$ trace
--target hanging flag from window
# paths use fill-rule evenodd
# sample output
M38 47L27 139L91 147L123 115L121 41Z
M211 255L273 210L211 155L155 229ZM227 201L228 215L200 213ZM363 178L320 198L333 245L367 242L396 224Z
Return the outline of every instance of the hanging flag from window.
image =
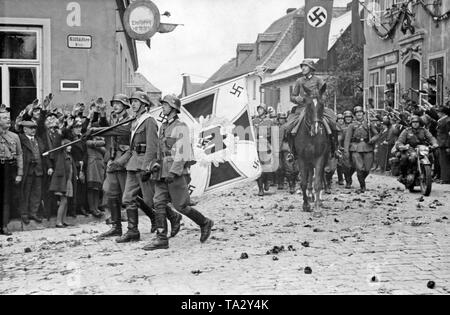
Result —
M363 26L361 22L360 12L360 7L359 0L353 0L352 5L352 22L351 27L352 39L352 43L359 46L367 44L366 43L366 42L364 34L364 30Z
M332 18L333 0L306 0L305 5L305 58L316 58L327 59L329 38L330 26Z
M190 137L196 163L191 166L191 179L190 188L191 196L199 196L206 192L214 191L236 185L238 183L255 180L261 175L262 166L258 157L256 140L249 111L247 90L246 75L212 87L181 99L182 107L179 116L181 121L187 124L191 132ZM150 112L160 126L165 120L160 106Z

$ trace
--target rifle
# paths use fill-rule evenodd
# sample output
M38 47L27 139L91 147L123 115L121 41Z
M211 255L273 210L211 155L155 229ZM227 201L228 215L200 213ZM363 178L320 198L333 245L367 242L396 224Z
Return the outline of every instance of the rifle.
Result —
M134 117L129 119L112 126L103 129L93 133L89 136L95 137L114 129L120 126L125 125L135 120L136 118ZM86 140L82 138L77 140L76 140L48 151L44 152L41 156L47 156L51 153L58 151L67 147Z

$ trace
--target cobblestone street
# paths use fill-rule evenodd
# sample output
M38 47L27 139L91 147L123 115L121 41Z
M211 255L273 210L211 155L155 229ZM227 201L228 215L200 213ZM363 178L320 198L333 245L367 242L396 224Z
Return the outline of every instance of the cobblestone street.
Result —
M301 211L301 196L277 191L272 187L269 195L259 198L254 183L206 196L197 207L216 221L211 239L203 245L199 241L199 231L186 217L181 231L176 238L170 240L170 250L145 253L141 248L151 239L149 220L140 217L141 242L119 246L112 240L97 242L94 237L108 228L103 223L97 222L62 230L50 229L14 233L12 238L0 236L0 294L251 294L450 294L450 199L449 186L434 185L431 196L421 199L420 193L412 194L404 191L394 178L371 174L368 185L369 191L361 196L339 187L333 189L333 194L325 196L324 217L317 219ZM429 281L435 281L434 289L426 288ZM311 267L312 274L305 273L305 267Z

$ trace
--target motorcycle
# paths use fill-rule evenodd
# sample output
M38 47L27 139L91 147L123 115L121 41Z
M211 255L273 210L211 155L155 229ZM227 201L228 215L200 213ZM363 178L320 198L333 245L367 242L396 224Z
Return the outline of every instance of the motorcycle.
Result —
M429 156L430 154L430 148L425 145L419 145L415 148L416 156L416 160L415 165L413 165L412 173L409 174L406 180L405 187L409 189L410 192L414 192L414 189L416 186L420 186L421 193L425 196L429 196L431 192L432 188L432 163ZM409 147L405 149L409 149Z

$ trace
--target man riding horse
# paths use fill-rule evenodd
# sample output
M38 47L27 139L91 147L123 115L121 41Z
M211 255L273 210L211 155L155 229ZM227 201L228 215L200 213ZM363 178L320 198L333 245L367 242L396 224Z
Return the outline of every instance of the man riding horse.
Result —
M293 115L290 115L288 120L287 131L290 135L289 143L292 152L296 152L294 145L294 138L297 133L305 114L305 97L317 97L321 102L325 102L325 98L326 84L323 79L315 75L316 69L312 60L305 60L300 64L303 76L296 81L291 97L291 102L298 105L292 109ZM326 127L328 136L330 137L331 145L331 151L333 155L337 148L337 138L338 130L336 124L336 115L330 108L324 108L324 123ZM313 95L307 95L306 91L310 92Z

